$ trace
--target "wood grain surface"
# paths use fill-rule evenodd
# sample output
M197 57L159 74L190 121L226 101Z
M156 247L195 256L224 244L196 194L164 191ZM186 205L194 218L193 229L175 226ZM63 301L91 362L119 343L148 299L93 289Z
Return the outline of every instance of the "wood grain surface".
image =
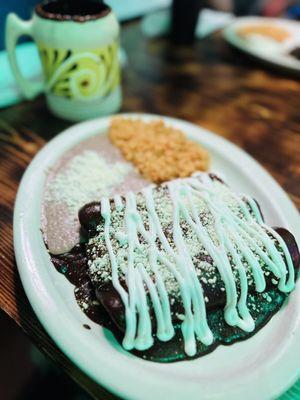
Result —
M197 42L191 48L182 48L171 45L167 39L149 40L142 36L138 21L122 27L122 43L128 54L128 64L123 72L124 101L122 111L137 111L161 114L185 119L207 128L225 137L244 149L263 165L282 186L300 209L300 81L276 71L272 71L230 48L218 34ZM36 318L24 293L14 260L12 223L14 202L18 186L23 173L35 154L45 143L71 124L56 118L48 112L43 96L33 101L24 102L12 107L0 110L0 225L1 239L0 262L0 306L29 336L35 344L61 367L96 399L106 399L115 398L90 380L64 356L45 332Z

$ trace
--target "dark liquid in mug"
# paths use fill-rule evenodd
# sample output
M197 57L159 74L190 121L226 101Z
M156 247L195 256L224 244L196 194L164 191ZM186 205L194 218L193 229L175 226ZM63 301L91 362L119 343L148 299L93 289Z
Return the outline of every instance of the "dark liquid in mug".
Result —
M36 6L36 12L40 17L48 19L57 20L72 20L82 22L89 20L96 19L100 18L106 15L110 12L110 8L105 4L101 1L93 0L67 0L63 1L55 1L45 2L40 4Z

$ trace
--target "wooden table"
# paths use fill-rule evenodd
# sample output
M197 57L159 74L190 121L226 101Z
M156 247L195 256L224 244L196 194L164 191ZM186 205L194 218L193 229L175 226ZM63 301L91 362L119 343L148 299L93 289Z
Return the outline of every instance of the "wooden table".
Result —
M179 48L171 45L167 39L149 40L142 36L138 21L123 27L122 41L128 55L129 63L123 75L124 100L122 111L139 111L172 116L185 119L203 126L232 141L244 149L262 164L284 188L300 209L300 81L267 70L228 47L218 34L198 42L190 48ZM23 103L0 111L0 216L1 238L0 263L0 306L29 336L36 346L49 356L94 397L98 399L114 398L82 374L58 349L37 320L29 304L21 284L14 259L12 221L15 195L23 172L37 151L48 141L71 124L53 117L48 111L42 96L33 101Z

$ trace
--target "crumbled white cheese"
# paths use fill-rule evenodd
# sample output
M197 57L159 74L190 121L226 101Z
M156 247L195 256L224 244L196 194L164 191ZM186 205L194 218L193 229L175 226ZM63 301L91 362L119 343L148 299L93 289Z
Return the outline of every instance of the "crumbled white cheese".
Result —
M123 162L117 162L113 164L108 163L99 153L86 149L83 153L76 156L69 162L64 170L58 173L50 183L49 188L46 194L46 200L61 202L65 203L70 211L76 213L84 205L90 202L99 200L103 196L111 196L112 192L112 188L116 186L122 182L124 178L133 168L130 164Z

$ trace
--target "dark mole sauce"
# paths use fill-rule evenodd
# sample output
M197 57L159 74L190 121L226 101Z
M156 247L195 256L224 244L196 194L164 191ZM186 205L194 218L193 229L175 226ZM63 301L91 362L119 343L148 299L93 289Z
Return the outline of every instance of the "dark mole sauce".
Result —
M215 307L207 310L207 320L215 339L212 345L207 346L198 341L196 355L192 357L187 356L184 351L184 344L181 331L180 321L174 322L175 334L173 338L167 342L158 341L154 334L154 345L146 351L132 351L132 353L147 360L159 362L172 362L197 358L210 352L220 345L229 345L235 342L247 339L261 329L283 305L287 295L279 291L276 286L268 285L264 293L249 293L247 303L250 312L255 322L255 328L253 332L248 333L238 328L227 325L224 319L224 308L226 300L225 295L221 302L216 297L216 289L209 297L214 297ZM70 252L60 255L51 255L52 262L57 270L64 275L75 287L75 298L82 311L94 322L112 331L117 340L121 343L123 334L112 321L108 313L97 299L95 293L95 289L87 273L87 259L85 255L85 244L83 243L75 246ZM81 224L83 237L90 237L95 227L95 222L100 216L100 204L95 202L83 207L79 212L79 219ZM297 276L299 265L299 251L294 236L284 228L274 228L285 242L291 255Z
M229 345L235 342L247 339L263 327L281 307L286 297L286 295L273 288L265 292L265 294L257 294L251 297L251 301L248 305L251 313L255 321L256 328L253 332L247 333L238 328L229 326L225 323L223 315L223 307L210 311L207 316L209 325L213 332L215 339L214 343L209 346L205 346L201 342L197 341L197 351L195 356L190 357L185 354L180 324L175 325L175 335L169 342L159 342L154 335L154 345L148 350L142 352L138 351L132 351L133 354L144 359L159 362L172 362L197 358L211 352L220 344ZM51 255L52 261L57 271L63 274L75 287L74 291L76 300L83 312L94 322L112 331L117 340L121 343L122 339L122 334L113 324L109 315L102 305L98 301L96 297L94 288L87 273L87 260L85 254L85 244L77 244L70 252L59 255ZM85 323L83 328L90 329L90 327ZM266 294L271 297L266 300Z
M58 272L62 273L68 280L71 283L75 286L74 292L76 301L84 313L94 322L108 329L112 329L112 323L110 317L106 311L96 298L94 289L90 279L87 273L87 260L85 255L84 244L77 244L71 251L60 255L56 255L50 254L52 262Z

